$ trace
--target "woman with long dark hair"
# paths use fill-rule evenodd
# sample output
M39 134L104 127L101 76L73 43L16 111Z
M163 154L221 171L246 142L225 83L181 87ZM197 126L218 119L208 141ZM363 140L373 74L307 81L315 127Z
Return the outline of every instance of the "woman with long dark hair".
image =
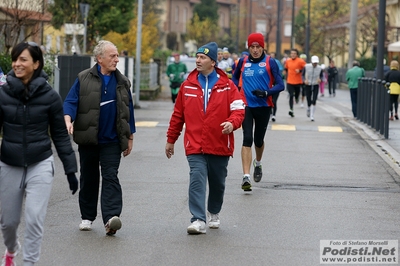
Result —
M18 240L17 232L21 218L23 201L25 197L25 231L23 249L24 266L33 265L39 260L41 242L43 235L43 227L55 170L54 159L51 144L53 142L64 167L72 194L78 190L78 182L76 177L77 165L76 157L65 125L62 101L59 95L47 82L47 76L43 71L44 61L42 52L39 46L33 42L24 42L16 45L11 51L12 65L12 70L8 73L5 84L0 86L0 127L2 135L0 162L0 192L1 226L6 251L1 265L15 265L14 259L21 246Z

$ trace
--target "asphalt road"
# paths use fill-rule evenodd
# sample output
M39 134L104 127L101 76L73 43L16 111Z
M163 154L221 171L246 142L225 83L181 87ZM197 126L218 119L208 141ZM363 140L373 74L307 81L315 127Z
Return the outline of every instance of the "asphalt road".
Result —
M270 124L265 140L266 146L263 161L264 176L260 183L253 183L253 192L244 193L240 187L242 175L240 153L242 134L240 130L235 132L235 156L230 160L224 205L220 215L221 227L216 230L208 229L206 234L194 236L185 233L190 221L187 196L189 170L182 144L182 136L177 142L174 156L168 160L164 153L167 126L173 107L168 98L168 91L165 87L159 101L141 101L135 112L137 127L132 154L121 160L120 179L123 189L124 208L121 217L123 225L114 237L107 237L99 215L93 226L93 232L79 232L80 215L77 195L70 195L67 181L57 155L56 160L57 171L45 224L45 230L40 261L37 265L46 266L63 265L80 265L84 266L111 265L282 265L304 266L320 264L320 240L399 240L400 200L400 180L398 171L382 151L371 145L371 138L358 128L351 115L348 91L338 91L335 98L324 97L318 100L314 123L307 118L305 108L295 105L295 118L289 117L286 91L279 96L277 121ZM22 254L17 257L17 265L22 265ZM23 242L23 221L20 228L20 237Z

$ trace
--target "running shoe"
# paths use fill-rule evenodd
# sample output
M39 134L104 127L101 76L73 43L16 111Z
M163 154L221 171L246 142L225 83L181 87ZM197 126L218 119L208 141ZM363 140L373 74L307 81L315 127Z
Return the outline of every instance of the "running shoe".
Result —
M192 222L190 226L188 226L187 231L188 234L204 234L206 233L205 222L201 220L197 220L193 222Z
M253 177L255 182L260 182L262 177L262 168L261 163L258 167L256 164L256 160L254 159L253 163L254 169Z
M219 214L217 213L218 214L213 214L209 212L208 213L208 224L209 228L214 229L218 229L220 225L220 223Z
M17 244L17 250L12 254L7 251L9 250L7 250L2 258L2 262L1 266L16 266L16 262L15 264L14 259L16 257L18 253L21 248L21 246L19 242Z
M252 191L251 187L251 183L249 177L245 176L243 178L242 185L242 189L245 191Z
M92 225L92 221L88 220L82 220L82 221L79 226L79 230L82 231L90 231L92 230L91 225Z
M115 235L117 230L118 230L122 227L122 223L119 217L115 216L111 218L110 218L106 224L105 226L106 234L110 236L113 235Z

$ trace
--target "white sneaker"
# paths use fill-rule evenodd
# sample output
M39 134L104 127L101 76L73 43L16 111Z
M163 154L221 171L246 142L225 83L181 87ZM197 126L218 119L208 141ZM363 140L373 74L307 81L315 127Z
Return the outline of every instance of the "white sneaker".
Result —
M90 231L92 230L91 225L92 225L92 221L88 220L82 220L82 221L79 226L79 230L82 231Z
M312 115L311 117L311 121L314 121L314 117Z
M304 108L304 104L302 102L301 104L301 108Z
M200 220L197 220L193 222L192 223L187 229L187 233L190 234L204 234L206 233L205 222Z
M219 214L213 214L208 212L208 219L209 217L208 224L209 228L214 229L218 229L220 225L220 223Z
M275 116L273 115L271 119L274 123L276 120Z

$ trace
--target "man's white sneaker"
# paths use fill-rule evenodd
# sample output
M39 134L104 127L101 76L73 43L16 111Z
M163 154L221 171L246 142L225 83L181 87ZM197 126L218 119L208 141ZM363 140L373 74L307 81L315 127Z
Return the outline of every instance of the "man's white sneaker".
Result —
M187 233L190 234L204 234L206 233L205 222L200 220L195 220L197 221L192 222L190 226L187 229Z
M209 217L208 224L209 228L214 229L218 229L220 225L220 223L219 214L213 214L208 212L208 219Z
M82 221L79 226L79 230L82 231L90 231L92 230L91 225L92 225L92 221L88 220L82 220Z

